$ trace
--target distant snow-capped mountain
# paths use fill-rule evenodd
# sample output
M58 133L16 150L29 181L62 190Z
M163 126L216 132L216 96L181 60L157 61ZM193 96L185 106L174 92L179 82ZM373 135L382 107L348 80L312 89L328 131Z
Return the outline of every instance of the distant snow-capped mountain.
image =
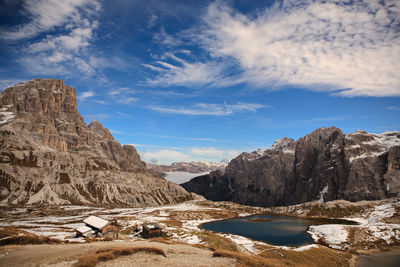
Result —
M194 173L194 174L198 173L209 172L217 170L223 170L227 165L226 163L220 162L219 163L213 162L205 162L199 161L197 162L175 162L170 165L159 165L150 163L146 163L148 167L149 168L163 173L166 172L183 172Z
M146 163L149 168L157 172L162 174L166 179L174 182L179 184L184 183L197 176L204 175L217 170L224 170L227 164L223 162L218 163L212 162L202 162L176 162L169 165L159 165L150 163Z

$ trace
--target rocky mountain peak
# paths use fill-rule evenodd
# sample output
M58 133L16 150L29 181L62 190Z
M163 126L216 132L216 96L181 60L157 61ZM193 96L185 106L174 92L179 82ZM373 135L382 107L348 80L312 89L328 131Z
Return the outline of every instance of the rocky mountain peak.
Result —
M338 199L344 199L352 201L380 199L400 195L400 132L388 132L377 134L361 131L345 134L339 129L335 127L322 127L296 141L284 138L277 140L270 149L256 151L249 153L243 153L229 163L224 172L215 172L195 178L182 185L185 189L202 195L212 200L224 200L259 206L269 206L294 204L316 200L321 201L328 201Z
M114 140L113 136L111 134L108 129L104 128L102 124L97 121L93 121L88 125L89 129L90 129L97 134L102 138L105 140Z
M293 139L285 137L284 138L278 139L275 141L271 147L272 150L292 150L294 153L295 146L296 148L296 143Z
M46 115L56 118L64 115L65 114L72 114L79 118L77 119L83 121L77 110L76 91L71 87L66 85L63 81L55 79L35 79L30 81L18 84L3 91L0 100L0 108L7 106L9 112L17 112L21 113L25 112L33 114Z
M56 204L72 203L77 204L98 204L102 203L136 206L168 204L190 199L191 195L179 186L163 179L148 170L133 146L127 145L122 146L112 136L109 131L98 122L92 122L88 127L78 111L75 90L62 81L54 79L36 79L24 83L20 83L1 92L0 97L0 202L16 204L24 203L33 204L41 203Z

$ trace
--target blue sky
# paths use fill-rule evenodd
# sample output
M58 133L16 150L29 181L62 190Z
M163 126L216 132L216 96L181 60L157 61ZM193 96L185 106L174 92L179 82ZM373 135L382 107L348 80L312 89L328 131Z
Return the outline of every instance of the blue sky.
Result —
M176 161L218 161L231 158L242 152L268 147L277 139L285 136L297 139L322 126L337 126L347 133L360 129L376 133L400 129L400 3L396 1L252 1L239 0L221 1L168 0L164 1L32 0L2 0L0 4L0 88L4 89L17 83L35 78L60 78L77 90L78 108L86 122L97 120L110 129L115 138L123 144L134 144L144 160L161 163L170 163Z

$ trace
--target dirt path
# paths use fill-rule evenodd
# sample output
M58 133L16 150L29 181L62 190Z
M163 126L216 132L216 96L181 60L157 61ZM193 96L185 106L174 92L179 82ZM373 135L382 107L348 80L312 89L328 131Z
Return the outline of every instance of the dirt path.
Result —
M216 258L212 257L212 252L206 249L202 249L183 244L168 244L144 241L138 241L120 242L114 241L112 242L100 242L84 244L35 245L26 245L22 246L12 245L0 248L0 266L11 266L15 267L20 266L71 266L76 262L79 257L101 249L115 247L137 247L148 246L157 247L163 249L167 257L156 255L140 253L129 256L124 256L112 261L99 264L96 266L186 266L190 267L201 266L236 266L236 260L225 258Z
M377 266L382 267L396 267L400 266L400 246L395 246L397 247L392 247L389 251L383 252L379 252L375 254L369 255L362 255L358 257L358 259L356 267L373 267Z

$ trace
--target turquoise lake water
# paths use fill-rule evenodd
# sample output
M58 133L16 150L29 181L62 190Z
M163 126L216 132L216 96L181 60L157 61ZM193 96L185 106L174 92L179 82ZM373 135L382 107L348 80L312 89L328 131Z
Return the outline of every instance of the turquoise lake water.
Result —
M285 216L263 215L257 215L255 216L237 218L206 223L202 225L203 229L216 232L227 233L238 235L250 238L254 240L265 242L269 244L283 246L300 246L315 243L311 237L307 232L307 228L311 225L332 224L358 224L351 221L336 219L319 219L321 218L311 219L300 218Z

